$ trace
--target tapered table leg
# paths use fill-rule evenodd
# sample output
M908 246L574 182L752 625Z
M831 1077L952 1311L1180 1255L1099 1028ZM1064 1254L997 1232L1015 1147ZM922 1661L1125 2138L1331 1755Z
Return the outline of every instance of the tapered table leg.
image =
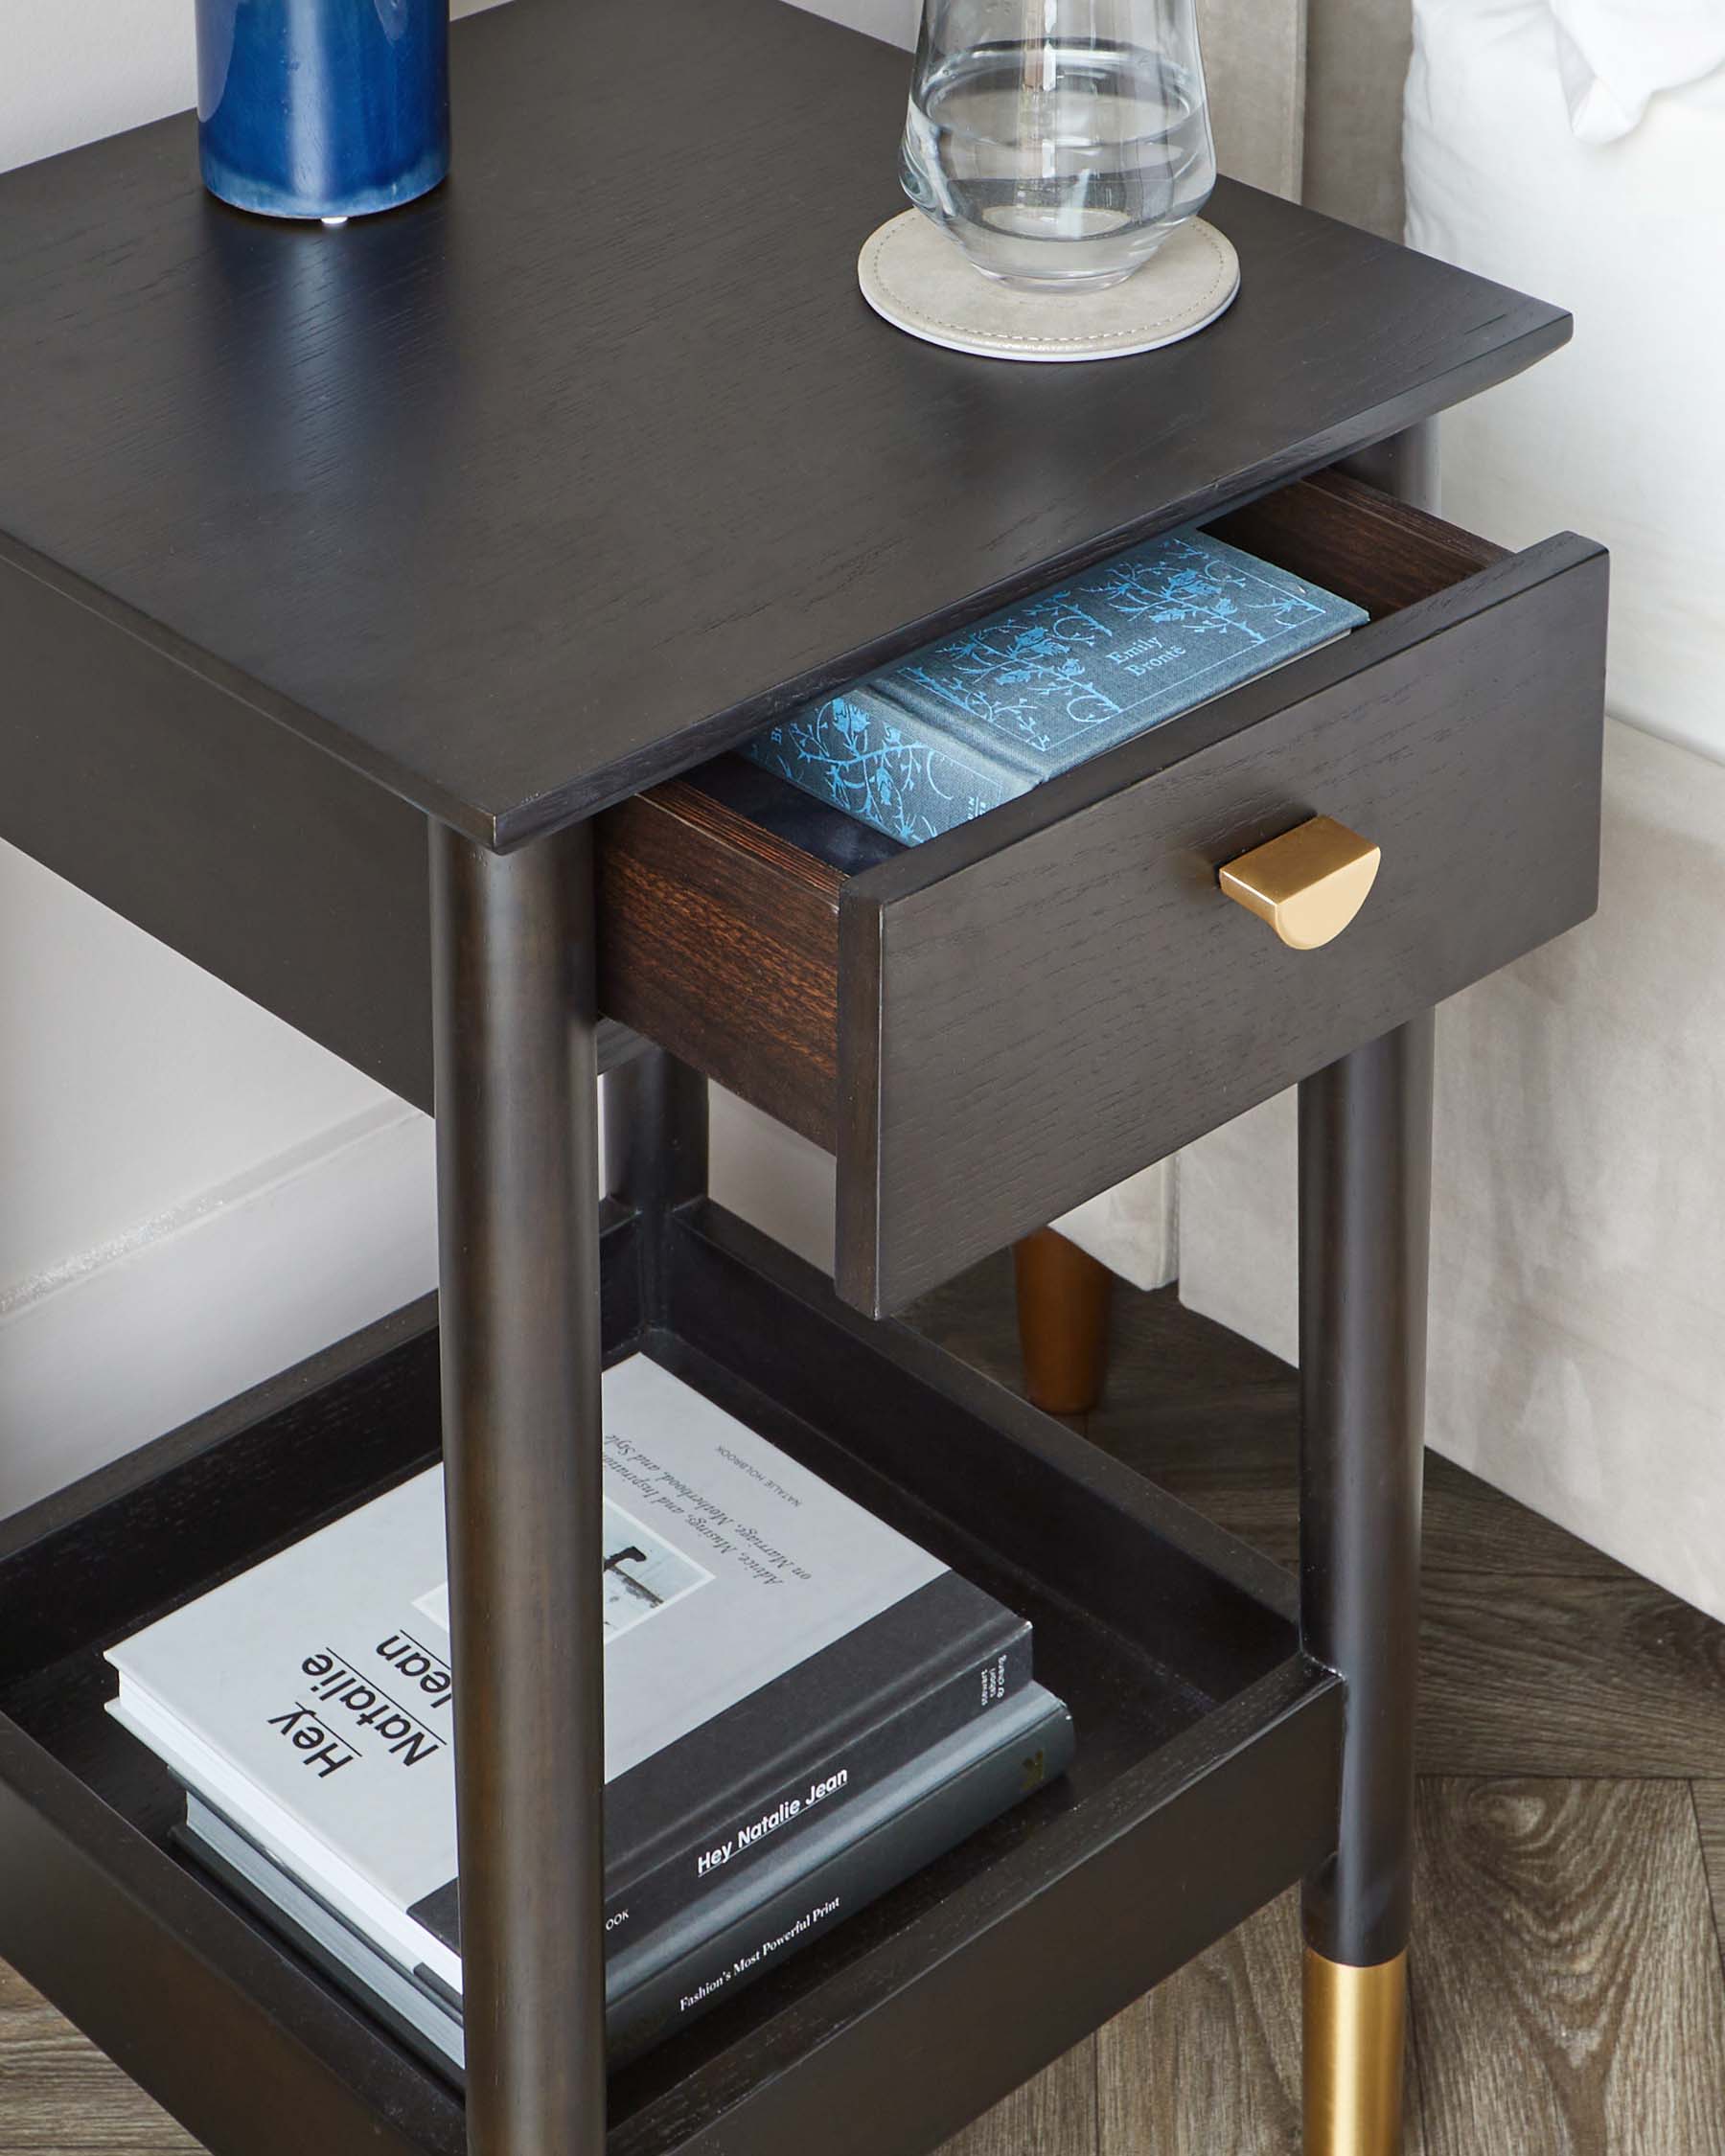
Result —
M1305 1887L1305 2156L1392 2156L1399 2147L1412 1846L1431 1142L1433 1024L1430 1013L1322 1070L1300 1088L1301 1525L1301 1621L1308 1651L1346 1678L1347 1699L1337 1853Z
M669 1222L674 1208L706 1192L708 1177L708 1096L705 1077L656 1046L610 1074L607 1082L607 1185L611 1196L634 1209L639 1227L642 1314L647 1323L663 1323L669 1315Z
M1014 1246L1017 1314L1026 1393L1034 1406L1054 1414L1082 1414L1095 1405L1105 1375L1112 1276L1104 1266L1051 1228L1042 1228Z
M582 829L497 857L434 825L432 862L444 1436L451 1600L469 2145L475 2156L602 2156L605 2126L602 1909L603 1662L600 1590L600 1365L591 852Z

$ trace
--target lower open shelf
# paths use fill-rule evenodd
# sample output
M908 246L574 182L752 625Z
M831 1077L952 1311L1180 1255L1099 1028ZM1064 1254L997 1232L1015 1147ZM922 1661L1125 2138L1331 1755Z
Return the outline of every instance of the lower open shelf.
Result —
M765 2156L796 2148L857 2156L930 2148L1324 1858L1334 1840L1341 1684L1300 1655L1286 1576L1113 1460L898 1324L871 1324L839 1304L823 1278L705 1201L670 1223L665 1321L640 1324L638 1224L613 1214L603 1235L607 1354L640 1346L1034 1621L1038 1676L1073 1708L1079 1751L1070 1775L611 2081L609 2141L613 2156ZM0 1529L0 1951L219 2156L298 2156L306 2149L462 2152L460 2098L167 1846L179 1800L165 1773L105 1715L104 1645L430 1461L439 1447L436 1315L428 1302L395 1318L34 1507Z

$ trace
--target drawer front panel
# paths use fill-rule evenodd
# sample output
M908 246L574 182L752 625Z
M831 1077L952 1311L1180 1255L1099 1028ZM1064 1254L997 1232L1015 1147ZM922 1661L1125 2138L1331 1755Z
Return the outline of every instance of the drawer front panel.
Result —
M1584 919L1596 906L1607 561L1590 542L1565 537L1502 562L1288 671L1262 680L846 885L840 901L839 1281L848 1301L883 1313ZM1218 868L1245 851L1319 814L1382 845L1379 878L1357 919L1328 947L1299 952L1219 891Z

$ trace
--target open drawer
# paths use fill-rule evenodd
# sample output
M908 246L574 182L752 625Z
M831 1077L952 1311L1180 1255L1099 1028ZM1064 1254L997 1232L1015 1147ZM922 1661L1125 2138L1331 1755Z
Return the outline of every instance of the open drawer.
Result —
M601 1007L837 1154L839 1288L846 1299L877 1316L1577 923L1596 906L1607 563L1599 547L1568 535L1511 556L1337 473L1291 485L1211 524L1224 538L1357 602L1372 620L1343 641L1211 701L955 831L908 850L730 758L622 804L600 821ZM1321 814L1378 843L1382 868L1358 919L1324 949L1295 952L1219 890L1219 869L1241 854Z

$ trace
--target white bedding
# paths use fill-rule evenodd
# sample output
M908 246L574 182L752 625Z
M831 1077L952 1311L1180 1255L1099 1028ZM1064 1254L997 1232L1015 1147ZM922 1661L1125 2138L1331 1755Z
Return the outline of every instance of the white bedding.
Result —
M1725 45L1725 0L1415 0L1416 46L1406 97L1409 239L1414 246L1570 307L1576 320L1575 344L1527 376L1445 416L1440 431L1444 514L1517 546L1567 526L1603 539L1614 551L1610 703L1614 714L1725 761L1725 436L1719 386L1725 360L1725 69L1649 96L1639 123L1609 144L1580 139L1572 122L1557 47L1559 11L1625 112L1660 79L1707 59L1709 26Z
M1572 8L1572 20L1635 34L1622 47L1591 42L1586 61L1627 117L1640 100L1626 60L1642 61L1643 117L1608 143L1584 139L1599 118L1561 64L1552 0L1415 0L1417 45L1406 101L1410 236L1415 244L1574 309L1576 343L1525 377L1446 416L1438 430L1444 514L1518 545L1568 524L1614 547L1610 704L1624 719L1606 729L1601 906L1596 919L1456 998L1438 1013L1428 1436L1438 1450L1725 1619L1725 1479L1719 1473L1719 1402L1725 1398L1725 1214L1718 1203L1725 1104L1725 565L1716 514L1725 479L1725 405L1718 393L1725 317L1725 77L1716 68L1680 85L1669 71L1683 57L1659 0ZM1286 1096L1204 1140L1180 1164L1182 1296L1193 1307L1291 1356L1296 1342L1294 1103Z
M1725 63L1725 0L1549 0L1556 30L1556 56L1575 132L1583 140L1600 144L1620 139L1639 124L1656 94L1698 80Z

